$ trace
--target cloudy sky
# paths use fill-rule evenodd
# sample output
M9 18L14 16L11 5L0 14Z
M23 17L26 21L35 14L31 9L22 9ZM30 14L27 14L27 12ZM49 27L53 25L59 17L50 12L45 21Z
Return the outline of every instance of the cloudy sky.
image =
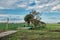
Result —
M14 22L12 21L16 22L20 21L18 22L23 22L25 20L23 20L25 15L29 13L29 11L30 13L32 9L37 11L41 13L42 14L41 17L42 19L41 20L48 23L53 23L60 22L60 0L0 0L0 22L4 21L2 22L6 21L6 18L9 17L10 21L10 22Z

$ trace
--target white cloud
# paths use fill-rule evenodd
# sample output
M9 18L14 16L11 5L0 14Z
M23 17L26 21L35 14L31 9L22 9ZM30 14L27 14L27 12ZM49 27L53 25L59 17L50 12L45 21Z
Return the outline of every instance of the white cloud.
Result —
M55 6L51 9L53 10L57 10L60 9L60 4Z
M18 4L17 3L17 8L26 8L27 7L27 3L25 1L24 3Z
M24 5L17 5L18 7L22 7L23 8L27 6L23 4Z
M0 7L0 9L13 9L11 8L10 8Z
M0 7L0 9L6 9L4 7Z
M10 8L15 8L13 7L14 5L18 0L0 0L0 7L7 8L5 9Z
M28 6L27 10L34 9L34 10L45 11L45 10L48 11L54 11L50 9L52 8L52 7L59 4L60 2L60 0L56 0L52 1L52 0L48 2L48 0L43 0L45 1L39 0L35 0L36 5L34 6ZM46 2L47 2L47 3L46 4Z
M51 11L51 8L54 7L53 9L57 8L53 6L60 4L58 3L60 3L60 0L0 0L0 9L6 9L19 8L24 8L28 10L33 9L40 10L44 11L45 10L49 11L47 10ZM34 6L30 6L28 5L32 3L35 2L35 5ZM52 11L53 11L53 10L52 9Z
M40 0L35 0L36 5L40 4Z

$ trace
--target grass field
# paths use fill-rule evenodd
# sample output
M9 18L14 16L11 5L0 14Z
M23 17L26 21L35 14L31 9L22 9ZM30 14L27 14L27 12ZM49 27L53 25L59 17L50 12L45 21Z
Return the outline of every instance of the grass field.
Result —
M18 27L23 27L24 24L20 23L19 24L15 23L16 24L12 23L9 23L8 26L8 30L12 30L13 28L13 30L17 28ZM6 30L6 25L7 27L6 23L0 23L0 30Z
M44 27L48 30L60 30L60 24L46 24L46 27ZM17 28L18 27L24 27L24 23L20 23L16 24L17 23L13 24L15 23L9 23L8 26L9 24L8 29L10 30L14 29L13 30ZM0 30L6 30L6 23L0 23Z
M60 24L46 24L46 28L49 30L60 30Z
M5 40L60 40L60 32L51 32L44 30L19 30L16 34L12 35L10 35L10 37Z
M45 28L46 30L17 30L19 31L13 35L10 35L10 37L5 39L6 40L60 40L60 32L51 32L47 30L51 30L60 30L60 24L46 24L46 27ZM9 24L9 29L8 27L9 30L14 29L16 29L18 27L23 27L25 25L22 23L20 24ZM0 30L4 30L6 26L6 24L1 23L0 26Z

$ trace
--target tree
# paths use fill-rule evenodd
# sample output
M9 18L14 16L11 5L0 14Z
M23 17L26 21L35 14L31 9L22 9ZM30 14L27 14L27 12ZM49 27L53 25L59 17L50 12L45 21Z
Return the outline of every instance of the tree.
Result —
M36 28L39 24L40 21L36 19L32 19L31 22L33 24L33 28Z
M26 23L27 21L28 27L31 22L31 25L32 23L33 29L41 26L42 24L42 26L46 24L45 23L40 21L41 20L40 13L35 11L36 10L33 11L29 14L25 16L25 18L24 19Z
M35 17L31 14L29 14L24 17L25 23L26 21L29 27L30 21Z
M32 19L31 23L32 23L34 27L38 26L39 24L40 18L41 20L39 13L40 15L40 13L34 10L34 11L31 12L31 14L36 18Z

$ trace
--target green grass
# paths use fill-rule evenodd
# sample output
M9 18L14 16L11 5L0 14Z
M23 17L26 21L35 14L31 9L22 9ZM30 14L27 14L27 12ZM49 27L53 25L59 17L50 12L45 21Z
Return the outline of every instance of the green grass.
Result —
M46 24L46 28L49 30L60 30L60 24Z
M16 24L12 23L9 23L8 26L8 30L16 29L18 27L23 27L24 25L24 23L17 23L19 24L15 23ZM0 23L0 30L6 30L6 23Z
M18 32L12 35L10 35L9 39L8 37L4 39L7 40L60 40L60 32L49 32L48 30L60 30L60 24L46 24L46 25L45 29L47 30L19 30ZM9 24L9 29L8 27L9 30L16 29L18 27L24 27L24 23L20 23L18 24ZM4 30L6 28L6 24L0 23L0 30Z
M46 24L46 27L44 27L48 30L60 30L60 24ZM17 23L13 24L15 23L9 23L8 30L12 30L13 28L13 30L17 28L18 27L24 27L25 24L24 23L20 23L16 24ZM6 23L0 23L0 30L6 30Z
M49 32L45 30L21 30L19 31L11 37L7 38L9 40L60 40L60 32Z

